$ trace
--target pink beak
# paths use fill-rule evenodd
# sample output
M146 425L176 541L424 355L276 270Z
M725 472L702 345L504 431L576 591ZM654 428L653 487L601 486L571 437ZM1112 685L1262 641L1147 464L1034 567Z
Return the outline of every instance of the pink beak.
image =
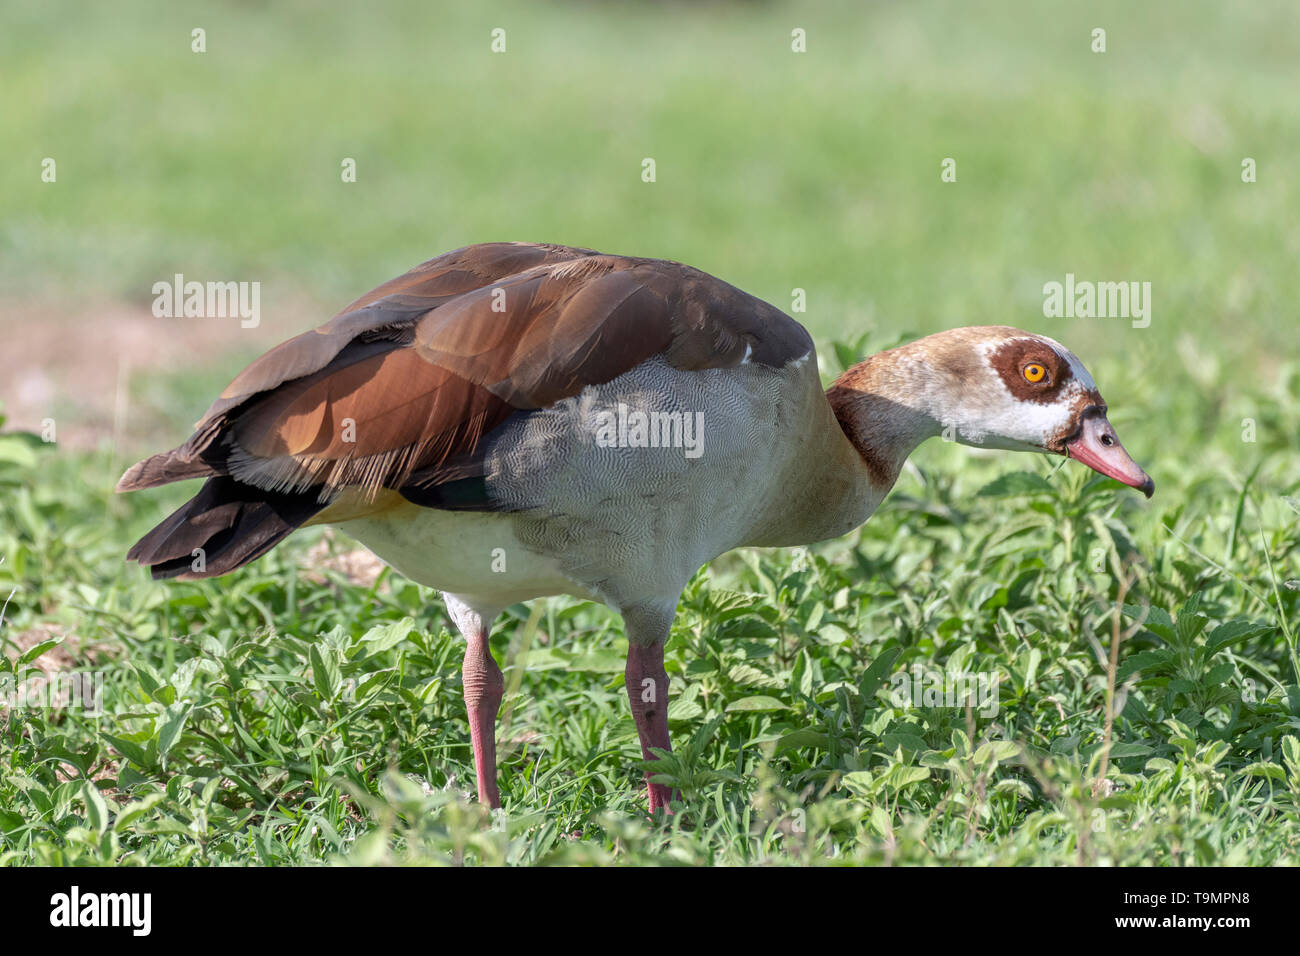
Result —
M1065 443L1065 452L1068 457L1073 458L1097 472L1140 490L1149 498L1154 494L1154 480L1135 463L1122 446L1114 430L1101 408L1094 406L1083 411L1081 428L1074 437Z

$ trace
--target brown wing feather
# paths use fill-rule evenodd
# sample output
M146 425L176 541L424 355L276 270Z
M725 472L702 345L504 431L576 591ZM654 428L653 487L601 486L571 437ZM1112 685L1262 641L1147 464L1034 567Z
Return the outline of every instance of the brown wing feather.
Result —
M481 438L516 411L542 408L614 378L658 354L682 369L729 367L747 360L778 367L811 351L812 343L803 327L773 307L703 273L677 263L605 255L567 247L520 244L491 244L461 249L428 262L368 293L328 324L273 349L242 372L214 404L190 441L170 454L149 459L127 472L118 488L125 490L203 474L230 475L243 483L284 494L314 489L323 503L349 487L374 495L384 488L400 488L416 474L421 485L476 473L473 457Z
M392 335L396 330L413 325L421 316L463 295L530 268L597 254L592 251L560 246L514 243L488 243L461 248L428 261L357 299L325 325L280 344L252 363L226 388L204 418L211 418L256 394L321 369L358 337Z

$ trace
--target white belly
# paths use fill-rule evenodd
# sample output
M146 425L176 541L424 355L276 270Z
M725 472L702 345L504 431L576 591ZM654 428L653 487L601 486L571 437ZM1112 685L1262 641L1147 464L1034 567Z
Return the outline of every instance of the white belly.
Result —
M472 597L486 605L502 607L545 595L566 594L592 599L600 599L561 573L558 561L524 547L514 532L514 517L503 514L443 511L411 505L397 508L375 517L351 520L337 526L345 533L351 535L397 571L415 582L457 595Z

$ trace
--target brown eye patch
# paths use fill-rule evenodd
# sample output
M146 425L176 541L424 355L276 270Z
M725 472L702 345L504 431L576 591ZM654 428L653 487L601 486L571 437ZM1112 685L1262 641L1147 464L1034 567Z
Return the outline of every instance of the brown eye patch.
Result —
M1027 338L1015 338L1004 342L990 353L988 360L1016 399L1045 404L1054 403L1064 385L1073 377L1069 365L1054 349L1042 342Z

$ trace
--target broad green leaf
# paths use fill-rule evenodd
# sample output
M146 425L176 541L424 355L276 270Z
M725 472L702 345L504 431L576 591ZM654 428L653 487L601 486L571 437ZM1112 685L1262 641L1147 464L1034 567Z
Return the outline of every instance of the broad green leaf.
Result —
M165 756L171 749L180 735L191 710L190 706L182 704L173 704L168 706L158 727L158 752L160 757Z
M323 652L319 645L314 644L310 646L309 655L312 671L313 682L319 696L323 701L332 701L336 697L341 681L341 672L333 650L327 647Z
M848 772L842 776L840 782L853 794L864 797L871 797L876 791L878 784L873 773L867 770Z
M1042 494L1056 494L1052 484L1039 474L1023 471L1004 473L984 486L976 493L978 497L1003 497Z
M43 444L38 436L22 433L6 433L0 435L0 464L11 465L21 468L35 468L38 463L38 458L34 448Z
M1211 686L1221 685L1230 679L1236 671L1236 667L1230 662L1225 662L1214 667L1206 675L1203 682Z
M128 804L119 811L114 822L114 829L119 832L123 832L135 821L166 800L166 794L162 792L154 792Z
M409 616L396 621L373 627L362 637L362 641L367 645L367 650L371 653L380 653L394 647L406 638L415 628L415 621Z
M1121 742L1113 744L1110 750L1110 758L1117 759L1140 757L1144 757L1152 753L1152 748L1144 744L1133 742Z
M742 698L732 702L725 708L727 712L761 712L790 709L788 705L773 697L764 695L755 695Z
M1283 782L1288 778L1284 769L1276 764L1265 762L1255 762L1244 767L1241 771L1242 775L1252 777L1262 777Z
M868 707L872 706L872 701L878 690L886 684L890 679L894 664L901 652L901 648L890 648L878 655L867 668L859 682L858 688L861 699Z
M1272 629L1272 625L1241 619L1236 619L1219 625L1210 632L1206 639L1205 646L1207 650L1212 653L1232 644L1263 633Z
M1145 629L1167 640L1173 640L1175 635L1174 623L1168 612L1161 608L1154 606L1146 606L1124 605L1122 610L1125 615L1136 622L1140 622Z
M17 659L16 664L20 666L34 661L45 653L63 642L63 638L59 638L42 642L32 646L22 653Z
M1020 753L1020 746L1015 741L990 741L983 744L977 749L973 758L975 764L983 763L991 759L997 763L1012 759Z
M779 738L776 744L776 753L781 753L788 750L806 748L829 749L830 739L828 735L810 728L806 728L787 733Z
M766 621L754 614L749 614L723 622L715 631L716 637L722 640L759 639L767 639L776 637L778 632Z
M881 738L882 745L891 753L901 747L904 751L916 753L920 753L926 750L927 746L923 738L915 734L904 732L885 733Z
M1122 660L1117 670L1117 682L1122 682L1134 673L1142 672L1145 677L1161 673L1169 666L1174 656L1167 650L1149 650L1130 655Z
M918 783L930 780L931 772L928 768L895 764L890 769L881 779L881 783L888 789L897 791Z
M110 743L117 751L143 769L149 769L151 764L145 747L138 743L119 736L103 733L102 737Z
M109 825L109 813L107 804L94 781L86 780L83 785L83 793L86 810L86 825L97 834L103 834Z

